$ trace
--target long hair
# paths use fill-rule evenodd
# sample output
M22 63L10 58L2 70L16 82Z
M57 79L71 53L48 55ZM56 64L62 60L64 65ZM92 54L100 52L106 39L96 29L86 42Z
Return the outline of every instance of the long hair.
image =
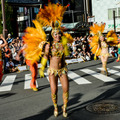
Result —
M98 42L100 47L101 49L101 43L100 36ZM105 35L102 34L102 35L104 38L105 43L107 44L107 42L105 38Z
M53 38L51 34L52 30L49 32L48 40L46 41L50 43L49 53L50 53L51 56L51 49L53 41Z

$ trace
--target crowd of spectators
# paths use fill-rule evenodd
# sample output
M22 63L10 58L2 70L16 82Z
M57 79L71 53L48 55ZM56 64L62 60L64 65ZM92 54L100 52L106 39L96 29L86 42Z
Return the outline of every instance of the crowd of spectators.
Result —
M71 55L70 53L70 58L81 58L85 61L88 60L92 60L93 59L93 55L91 51L90 50L90 43L89 45L90 41L90 38L89 40L90 36L88 36L84 35L86 36L81 37L83 36L78 37L74 37L73 40L73 42L71 46L69 43L69 48L71 52L70 51Z
M94 58L94 53L93 55L90 49L91 36L92 37L91 35L86 36L85 34L85 36L81 37L83 36L78 37L74 37L72 45L69 44L69 48L71 52L70 57L71 58L81 58L85 61L89 60L93 60ZM110 56L113 57L118 57L118 47L116 46L111 46L113 47L109 46L108 48ZM120 35L118 35L118 38L120 38Z
M2 49L2 53L4 65L4 73L13 72L17 71L17 66L25 65L25 59L21 53L20 59L21 57L21 60L19 61L16 60L16 56L18 52L21 48L22 46L23 48L23 43L22 39L18 38L20 37L15 38L11 38L11 34L8 34L8 36L6 40L8 44ZM84 62L85 61L92 60L94 59L94 55L92 53L90 49L90 44L89 44L91 41L90 37L92 36L88 35L88 36L84 35L86 36L74 37L73 38L73 42L72 44L68 44L70 52L70 57L69 55L70 60L72 58L82 58ZM118 49L117 46L113 46L115 47L109 47L109 52L112 57L116 57L118 56L117 51L118 53ZM1 44L2 44L1 40L0 43Z
M21 65L25 64L24 58L21 53L21 60L19 61L16 60L16 56L18 52L21 48L23 46L23 42L19 37L15 38L11 38L11 34L8 34L8 36L6 40L7 41L7 45L2 49L2 58L3 56L2 60L3 58L4 68L4 73L14 72L17 71L17 66L21 66Z

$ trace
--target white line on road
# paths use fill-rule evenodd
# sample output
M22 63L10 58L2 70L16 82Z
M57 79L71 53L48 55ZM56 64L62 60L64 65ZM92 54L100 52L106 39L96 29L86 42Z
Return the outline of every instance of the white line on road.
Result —
M6 77L2 83L0 87L0 91L10 91L11 90L16 77L16 75L10 75Z
M112 66L118 69L120 69L120 66Z
M107 82L116 81L116 80L112 78L102 74L96 72L88 69L82 69L79 71L86 72L84 73L89 74L94 77L102 81Z
M25 74L25 78L24 89L30 89L30 85L31 79L32 79L31 74ZM36 80L36 87L38 87L38 84Z
M83 84L90 84L92 83L79 75L71 71L68 71L68 77L71 79L73 79L73 81L80 85Z
M107 68L108 72L115 75L120 76L120 72L112 69ZM96 69L102 70L102 68L98 68Z

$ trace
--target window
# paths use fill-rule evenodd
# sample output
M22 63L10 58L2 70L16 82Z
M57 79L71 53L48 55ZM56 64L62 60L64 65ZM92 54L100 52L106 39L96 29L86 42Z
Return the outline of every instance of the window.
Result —
M34 7L34 13L37 14L38 14L39 10L39 8Z
M120 16L120 8L118 8L118 16Z
M23 7L19 7L19 12L23 12Z
M113 18L113 11L115 11L115 16L117 16L117 8L111 8L113 9L108 9L108 20L112 20Z

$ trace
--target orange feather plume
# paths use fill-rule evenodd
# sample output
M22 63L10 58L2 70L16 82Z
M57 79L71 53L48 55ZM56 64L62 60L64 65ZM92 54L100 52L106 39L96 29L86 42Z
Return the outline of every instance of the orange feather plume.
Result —
M42 28L41 24L36 20L33 20L33 22L36 28L30 27L26 28L26 32L24 36L23 35L23 39L27 47L25 49L26 56L25 54L26 59L32 60L32 64L33 63L36 61L38 61L40 56L41 56L42 52L42 46L46 41L46 35L43 29Z
M95 24L92 25L94 26L90 26L90 33L93 34L92 40L90 44L91 50L94 55L95 53L95 56L99 56L101 52L101 48L97 47L99 46L99 38L102 34L104 30L105 26L105 24L99 24L101 25Z
M47 7L46 5L44 9L41 8L39 12L36 17L36 19L38 19L41 23L43 26L51 26L52 28L52 23L55 23L57 20L60 24L61 23L63 19L63 15L66 10L68 6L63 6L59 4L52 4L49 2Z
M92 42L90 42L90 44L91 50L93 54L96 54L96 56L99 56L101 52L101 48L98 49L99 43L98 44L99 39L100 38L96 35L92 37Z
M90 32L91 34L100 36L103 32L105 27L105 24L97 25L99 24L93 24L93 26L90 26Z

